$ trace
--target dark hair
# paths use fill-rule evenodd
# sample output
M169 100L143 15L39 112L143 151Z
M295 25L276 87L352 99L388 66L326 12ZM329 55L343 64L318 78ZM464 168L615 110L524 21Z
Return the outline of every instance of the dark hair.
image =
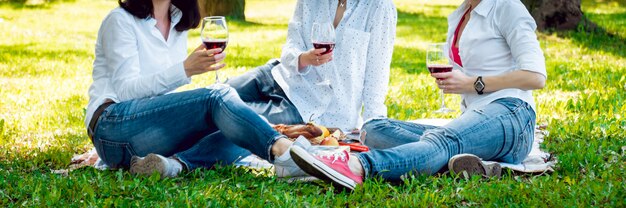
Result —
M180 32L194 28L198 26L200 22L200 14L197 0L172 0L172 4L178 8L182 12L182 16L180 21L175 25L175 29ZM143 19L153 15L153 9L152 0L118 0L119 5L128 12L137 17Z

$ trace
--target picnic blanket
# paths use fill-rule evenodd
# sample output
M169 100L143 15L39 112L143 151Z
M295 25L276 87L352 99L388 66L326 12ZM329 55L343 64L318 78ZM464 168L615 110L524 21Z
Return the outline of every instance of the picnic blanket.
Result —
M549 173L553 172L557 161L551 154L540 149L540 144L544 141L544 137L549 133L545 130L545 126L539 126L535 131L535 136L532 149L529 155L522 163L518 164L500 163L503 168L512 170L519 173L530 173L534 174ZM53 170L54 173L62 174L66 174L70 171L83 167L90 166L100 170L105 170L109 168L98 156L94 147L92 149L82 154L75 155L72 159L68 169L57 170ZM233 164L236 166L256 169L273 169L273 164L254 155L251 155ZM410 122L440 126L444 125L451 121L450 119L418 119Z

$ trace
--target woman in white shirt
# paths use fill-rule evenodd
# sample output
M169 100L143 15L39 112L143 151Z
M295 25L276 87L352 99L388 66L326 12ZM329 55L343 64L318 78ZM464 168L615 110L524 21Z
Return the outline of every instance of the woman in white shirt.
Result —
M519 163L529 154L532 145L536 116L532 90L543 88L547 77L544 56L539 46L535 32L536 24L520 0L467 0L447 19L449 23L447 41L452 48L456 71L445 73L437 73L430 75L441 80L436 84L447 93L461 94L463 114L445 126L439 127L386 119L376 119L364 124L363 129L366 134L365 144L375 149L369 152L353 155L343 153L330 156L322 156L310 155L298 147L292 148L290 153L296 162L305 172L344 187L352 189L366 177L382 177L389 180L398 180L407 173L432 174L445 169L445 164L454 174L465 170L470 174L479 174L489 176L498 176L501 170L499 165L483 163L481 159L511 163Z
M269 63L239 77L229 80L227 83L237 90L243 100L258 113L264 116L272 123L294 124L312 121L322 125L341 128L345 130L359 128L363 120L388 116L384 102L387 92L397 19L396 9L391 0L298 0L294 14L289 24L287 41L283 48L280 62ZM322 55L326 49L314 49L311 37L314 22L332 24L336 31L335 48L331 53Z
M218 163L229 164L253 153L267 160L274 161L274 155L280 156L285 155L292 142L274 130L259 116L244 104L232 88L219 85L189 91L170 93L179 87L189 83L191 76L222 68L225 55L220 49L206 50L202 44L187 57L187 30L197 27L200 21L197 1L173 0L119 0L120 7L112 10L103 21L98 34L93 72L93 83L88 91L90 96L85 122L89 135L101 159L112 168L129 168L133 173L150 174L154 171L160 172L164 177L175 177L183 168L190 169L201 167L209 168ZM286 165L295 164L289 159L281 161Z

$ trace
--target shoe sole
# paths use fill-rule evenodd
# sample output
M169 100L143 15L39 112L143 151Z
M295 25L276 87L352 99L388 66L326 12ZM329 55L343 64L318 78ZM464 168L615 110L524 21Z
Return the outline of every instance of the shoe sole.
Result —
M310 154L303 149L298 147L292 147L290 151L291 156L295 163L303 170L307 173L320 179L329 182L338 188L354 190L357 184L351 179L334 170L326 165L322 162L318 160Z
M485 165L480 158L474 155L470 154L460 154L452 157L448 163L448 167L451 172L457 174L461 173L465 171L469 175L480 175L484 176L489 177L493 176L500 177L501 173L501 168L500 164L496 163Z
M147 175L149 176L155 172L157 172L164 178L163 174L165 171L165 167L161 159L155 154L148 154L143 160L137 161L139 157L134 156L131 161L131 163L130 172L134 174Z

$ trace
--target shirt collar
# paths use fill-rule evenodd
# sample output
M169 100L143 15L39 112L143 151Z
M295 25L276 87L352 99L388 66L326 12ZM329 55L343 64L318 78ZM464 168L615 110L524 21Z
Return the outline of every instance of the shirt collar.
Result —
M484 17L487 16L494 6L495 4L495 0L481 0L481 1L478 5L473 11L474 12Z
M172 4L169 9L171 17L170 16L171 20L172 26L176 25L181 20L182 16L182 11ZM156 20L154 17L150 16L149 15L147 19L146 17L146 22L151 26L156 26L157 21Z

